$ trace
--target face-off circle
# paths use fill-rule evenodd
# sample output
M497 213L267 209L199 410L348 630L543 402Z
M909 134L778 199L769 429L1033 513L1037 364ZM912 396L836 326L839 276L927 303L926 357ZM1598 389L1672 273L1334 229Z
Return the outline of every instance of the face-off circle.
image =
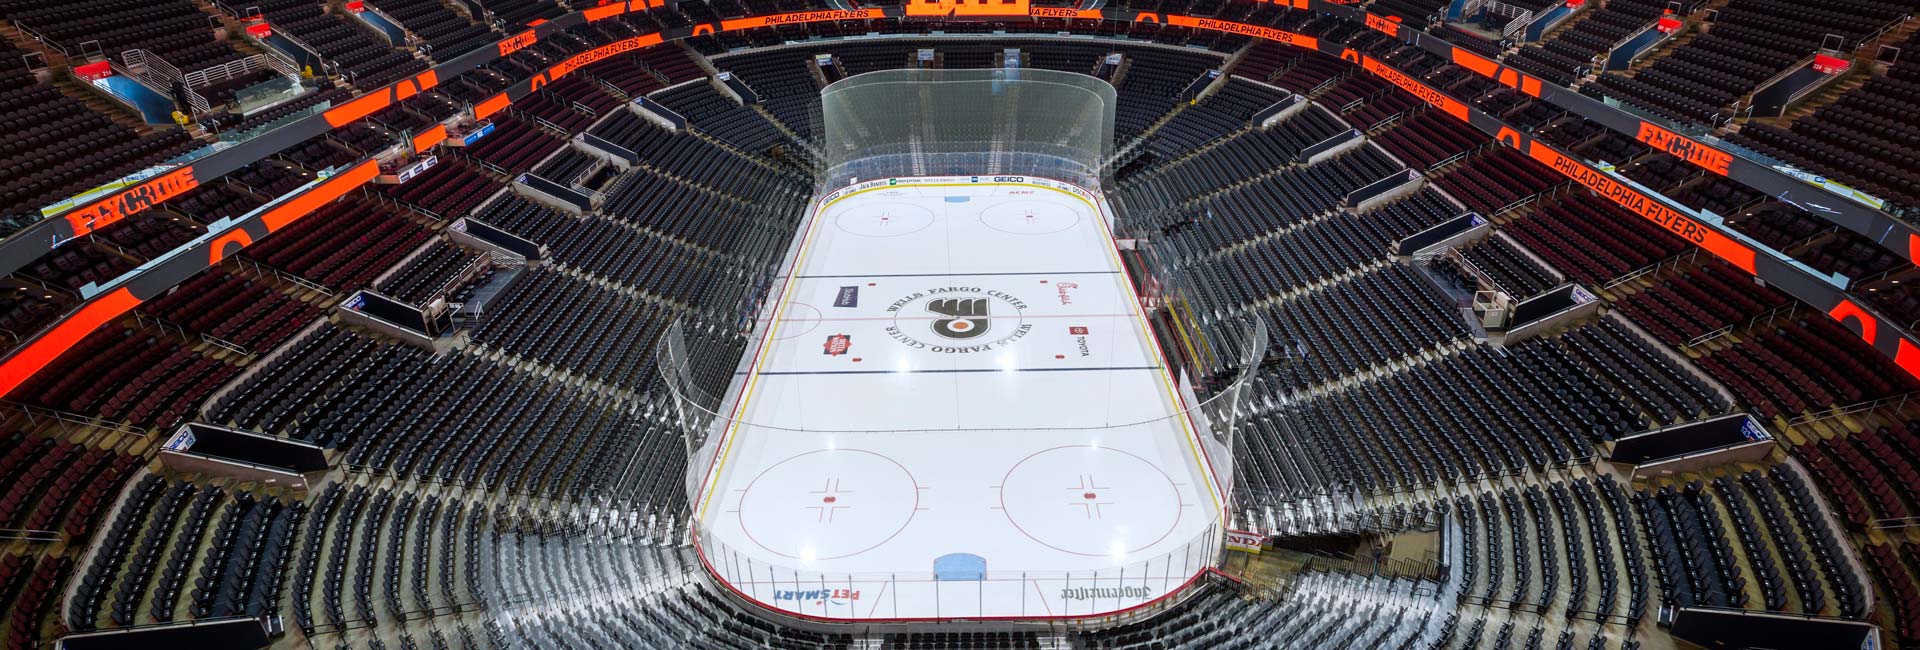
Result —
M781 317L780 326L774 336L774 340L784 340L796 338L810 333L817 328L821 321L823 316L819 309L805 303L789 303L789 305Z
M897 462L879 453L853 449L825 449L799 454L768 466L747 485L739 500L738 523L748 538L767 551L785 558L806 561L841 559L869 551L891 540L909 524L919 507L919 487L911 474Z
M1167 539L1181 520L1185 506L1176 483L1153 462L1126 451L1090 445L1052 447L1026 457L1009 470L998 489L1000 505L1009 522L1025 536L1053 550L1084 556L1109 557L1141 552Z
M841 230L856 235L870 237L896 237L911 234L927 228L935 221L935 214L928 208L911 203L892 201L875 201L871 202L857 202L839 209L832 214L833 223Z
M1073 228L1081 219L1081 213L1070 206L1057 203L1027 199L1010 201L990 206L981 211L979 217L983 225L996 230L1013 234L1039 235L1057 233Z

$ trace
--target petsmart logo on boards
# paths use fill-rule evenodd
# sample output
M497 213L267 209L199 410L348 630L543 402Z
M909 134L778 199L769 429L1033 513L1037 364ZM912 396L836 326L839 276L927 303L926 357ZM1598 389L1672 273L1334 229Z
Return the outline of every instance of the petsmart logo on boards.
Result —
M775 602L790 601L800 602L811 601L815 604L826 604L841 605L860 600L860 591L845 589L819 589L815 590L775 590Z

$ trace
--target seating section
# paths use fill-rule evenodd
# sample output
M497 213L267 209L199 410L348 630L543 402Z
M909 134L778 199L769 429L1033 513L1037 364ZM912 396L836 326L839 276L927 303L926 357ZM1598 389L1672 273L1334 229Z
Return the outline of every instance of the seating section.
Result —
M361 26L353 24L353 18L325 12L321 4L307 0L262 0L248 3L248 7L258 6L269 24L276 30L284 30L320 52L334 70L357 88L364 90L376 88L427 69L428 62L396 49Z
M1559 284L1556 274L1540 266L1518 249L1506 237L1493 237L1480 244L1461 249L1462 260L1471 265L1476 272L1490 277L1499 289L1518 299L1523 299L1537 294Z
M188 332L205 335L250 350L268 350L289 338L320 314L317 308L265 279L244 277L219 269L211 269L189 280L173 291L141 305L140 310L184 328Z
M134 49L147 50L182 72L193 72L241 58L240 54L228 43L215 38L210 16L187 0L166 0L135 2L111 0L89 0L78 2L55 2L47 0L8 0L0 3L0 12L16 24L26 26L72 56L79 56L94 43L101 52L119 61L123 52Z
M458 160L444 159L437 164L404 184L381 186L379 191L416 211L441 220L450 220L464 215L503 188L501 182ZM522 152L499 144L488 150L507 162L518 161L528 166L545 154ZM520 136L527 141L551 144L552 137L526 131ZM485 143L497 136L491 135L480 142ZM508 138L501 138L498 142L508 142Z
M1751 405L1762 417L1795 417L1805 413L1817 413L1835 405L1855 404L1920 389L1920 383L1892 367L1890 359L1857 342L1861 340L1830 319L1805 317L1763 325L1746 334L1749 340L1700 359L1699 364Z
M0 417L0 528L64 538L16 543L0 560L6 647L27 647L61 633L238 616L280 616L310 644L353 649L558 647L1251 649L1256 648L1634 648L1668 641L1650 616L1697 605L1890 623L1902 642L1920 641L1920 550L1895 528L1920 510L1920 412L1905 400L1917 383L1848 329L1373 76L1333 57L1177 25L1060 20L1007 24L857 20L736 30L613 56L545 86L494 116L495 132L402 185L367 185L101 326L22 385ZM1189 596L1115 623L1046 631L814 631L744 608L708 579L688 536L687 447L656 358L663 334L682 324L697 388L724 392L815 188L804 143L819 132L811 57L828 52L848 74L907 66L924 46L947 68L997 67L1011 46L1028 66L1088 73L1119 51L1118 149L1108 196L1130 268L1193 319L1198 344L1227 346L1233 326L1259 321L1269 337L1233 436L1232 524L1276 539L1260 567L1198 577ZM82 287L116 277L342 163L353 162L579 51L663 27L822 7L802 0L728 0L657 7L565 30L368 117L137 213L0 278L0 330L23 339L79 304ZM1114 9L1208 15L1300 33L1365 51L1571 152L1600 161L1816 268L1861 280L1856 289L1892 317L1920 314L1903 259L1822 219L1473 74L1372 28L1274 3L1121 1ZM1591 88L1703 124L1830 31L1858 41L1898 8L1865 0L1732 0L1713 27L1632 76L1606 76ZM144 140L0 59L0 106L35 119L0 154L16 173L0 185L16 229L100 167L138 169L196 143L177 132ZM1899 67L1786 129L1744 124L1742 140L1817 171L1827 164L1897 195L1902 177L1857 160L1901 161L1904 69ZM304 490L172 469L152 461L164 436L190 420L313 443L338 462ZM1626 436L1733 413L1749 413L1782 442L1771 456L1628 479L1604 454ZM565 11L548 0L375 0L443 60ZM426 66L310 0L268 0L261 8L275 27L317 46L362 89ZM1664 6L1617 0L1508 62L1563 80ZM345 293L368 287L412 304L452 303L450 344L421 348L327 315ZM1577 282L1603 309L1520 337L1474 308L1478 288L1522 298ZM176 28L180 48L201 47L169 6L88 3L19 9L84 19L81 34L105 33L131 14ZM572 215L506 190L505 179L527 171L597 191L595 209ZM1470 211L1493 232L1440 254L1400 257L1397 242ZM466 216L542 245L539 261L471 249L444 230ZM691 131L666 131L621 106L644 94L688 116ZM1366 7L1423 28L1443 7L1427 0L1378 0ZM736 105L713 86L700 55L762 94L760 107ZM639 154L624 170L567 143L588 132ZM1179 93L1238 53L1216 93L1189 105ZM1348 201L1355 190L1414 169L1420 178L1388 197ZM1291 92L1310 104L1263 129L1251 118ZM142 22L115 37L176 40ZM1439 36L1492 47L1450 25Z
M1598 284L1661 261L1689 250L1687 243L1666 230L1606 202L1591 200L1576 192L1543 203L1540 207L1510 223L1505 231L1556 268L1581 283Z
M499 40L498 35L483 26L472 23L437 0L373 0L372 5L400 22L401 26L418 39L423 49L437 60L443 61Z
M533 21L551 19L564 14L563 9L549 0L480 0L475 3L491 13L493 18L504 23L507 31L511 33L524 29Z
M1450 194L1484 216L1492 217L1499 216L1535 200L1556 187L1568 183L1567 179L1509 147L1493 147L1466 161L1450 173L1438 178L1436 182Z
M73 349L55 361L47 371L37 375L22 386L20 396L47 408L93 415L112 422L125 422L139 428L169 429L185 420L196 404L240 370L229 362L199 352L183 342L108 325L82 340Z
M1732 137L1733 141L1904 206L1920 206L1920 177L1915 170L1920 167L1920 134L1909 119L1920 100L1920 63L1900 60L1882 76L1874 76L1862 86L1784 128L1765 124L1750 124ZM1899 46L1911 48L1918 43L1911 37Z
M1571 25L1563 28L1557 36L1539 43L1526 45L1504 61L1507 65L1564 86L1571 86L1586 73L1598 71L1601 66L1595 64L1595 58L1609 56L1617 43L1651 24L1667 10L1668 4L1652 0L1620 0L1595 7L1576 17Z
M102 537L99 550L78 577L79 587L66 612L67 626L78 631L94 630L104 625L115 626L228 617L237 615L260 616L278 614L298 526L307 509L304 504L241 492L231 495L219 487L201 487L186 481L171 481L151 473L135 485ZM196 557L203 535L210 543L203 556Z
M1661 56L1650 66L1629 77L1619 72L1607 73L1581 90L1613 96L1674 120L1697 124L1721 124L1731 118L1730 106L1770 78L1815 52L1826 34L1841 35L1851 50L1861 39L1904 17L1908 10L1899 5L1868 0L1823 0L1811 3L1774 0L1734 0L1720 10L1711 30Z
M1228 81L1220 90L1199 103L1183 108L1145 140L1149 150L1160 157L1172 157L1206 144L1231 132L1250 127L1251 118L1258 112L1278 102L1287 94L1273 87L1248 81L1238 76L1229 76Z
M760 152L787 140L786 136L775 126L751 107L739 104L732 99L722 95L709 82L697 81L656 92L649 96L685 118L696 129L722 141L750 152Z
M1745 325L1755 317L1793 304L1791 297L1773 289L1755 285L1748 277L1727 264L1715 261L1670 278L1615 301L1615 307L1626 313L1665 343L1679 347L1729 328Z
M0 115L6 116L11 134L0 146L0 171L5 171L0 187L0 236L10 235L39 221L42 207L184 153L196 146L184 130L166 129L142 135L93 110L46 83L37 83L23 68L0 72ZM0 51L0 59L19 60L19 50Z
M244 254L273 268L300 276L337 291L349 291L363 287L427 238L427 230L389 207L367 199L348 199L326 205L266 240L247 248Z
M430 243L425 252L417 255L376 285L376 290L389 297L414 305L424 305L435 298L447 296L455 283L463 278L458 275L475 266L483 254L436 239Z
M475 144L463 149L462 155L478 162L505 176L514 176L531 168L537 162L567 144L563 138L533 123L502 114L494 117L495 131ZM461 210L456 207L467 202L461 201L448 206L442 205L447 211L435 210L440 214L459 214ZM474 180L474 185L485 185Z

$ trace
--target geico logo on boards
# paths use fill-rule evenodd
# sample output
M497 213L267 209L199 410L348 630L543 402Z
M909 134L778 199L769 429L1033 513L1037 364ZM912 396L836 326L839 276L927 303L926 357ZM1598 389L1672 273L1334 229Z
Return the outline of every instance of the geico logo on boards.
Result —
M1023 183L1027 182L1026 178L1021 176L997 176L993 178L993 182L1000 183Z

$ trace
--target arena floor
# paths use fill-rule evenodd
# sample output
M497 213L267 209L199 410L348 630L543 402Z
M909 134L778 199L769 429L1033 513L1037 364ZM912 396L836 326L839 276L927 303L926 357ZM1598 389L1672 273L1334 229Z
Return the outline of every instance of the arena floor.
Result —
M735 384L735 423L725 427L699 508L702 554L713 572L743 596L790 613L833 619L1050 618L1101 615L1157 602L1209 565L1221 507L1209 461L1180 406L1184 401L1148 330L1095 196L1067 184L1015 177L944 177L872 181L823 196L781 283L771 325Z

